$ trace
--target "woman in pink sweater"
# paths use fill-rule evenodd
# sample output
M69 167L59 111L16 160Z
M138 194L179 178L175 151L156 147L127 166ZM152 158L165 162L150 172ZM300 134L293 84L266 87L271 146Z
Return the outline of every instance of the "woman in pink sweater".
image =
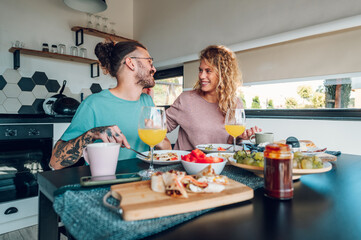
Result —
M187 150L195 149L196 145L202 144L219 143L232 143L233 139L226 131L224 126L227 110L231 108L243 108L242 103L236 95L236 91L241 83L241 75L235 54L230 50L223 46L212 45L201 51L200 57L199 78L192 91L183 92L175 101L171 107L166 111L167 119L168 132L172 131L178 126L180 126L177 140L174 149ZM238 139L247 139L256 132L262 131L256 126L246 130Z

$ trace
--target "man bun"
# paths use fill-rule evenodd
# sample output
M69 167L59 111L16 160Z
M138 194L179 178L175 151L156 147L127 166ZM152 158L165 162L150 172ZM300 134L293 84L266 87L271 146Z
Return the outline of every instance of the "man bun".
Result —
M98 58L101 65L105 68L106 68L109 73L110 71L110 67L111 63L110 61L112 52L114 48L114 44L113 42L109 42L103 43L101 42L97 44L95 48L95 53Z
M112 42L98 43L95 48L95 53L98 58L101 65L109 72L111 76L116 77L120 66L122 63L123 58L129 54L137 49L137 47L141 48L146 49L142 44L136 41L125 41L116 43Z

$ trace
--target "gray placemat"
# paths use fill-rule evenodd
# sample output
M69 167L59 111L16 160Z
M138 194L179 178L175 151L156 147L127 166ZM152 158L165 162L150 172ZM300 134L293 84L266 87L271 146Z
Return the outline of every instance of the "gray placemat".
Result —
M55 194L55 198L53 206L56 212L60 217L68 231L77 239L86 239L90 240L95 239L140 239L160 232L184 222L188 221L213 209L209 209L164 217L145 220L133 221L123 221L120 216L104 207L102 201L103 196L110 190L110 187L87 188L83 188L79 185L70 185L60 188ZM252 173L239 168L228 165L223 170L222 174L232 179L242 183L254 189L256 189L263 186L263 178L258 177ZM156 168L160 171L166 171L171 169L180 170L184 170L181 164L176 165L167 166ZM107 201L115 206L119 206L119 202L115 199L111 198Z

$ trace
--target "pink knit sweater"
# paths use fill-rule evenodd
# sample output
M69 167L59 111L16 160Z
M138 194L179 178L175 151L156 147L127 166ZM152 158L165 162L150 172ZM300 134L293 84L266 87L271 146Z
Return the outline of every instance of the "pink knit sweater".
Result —
M210 103L201 97L195 90L184 92L178 97L170 108L166 110L168 132L172 131L179 125L180 127L177 140L174 149L181 150L191 150L195 149L196 145L203 144L227 143L229 135L225 130L224 123L225 118L219 109L217 103Z

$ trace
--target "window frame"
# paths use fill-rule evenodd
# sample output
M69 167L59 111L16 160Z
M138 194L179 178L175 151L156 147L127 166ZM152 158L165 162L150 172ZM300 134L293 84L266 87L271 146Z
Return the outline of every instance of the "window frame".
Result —
M361 109L245 109L245 111L247 118L262 118L285 119L296 119L317 120L338 120L357 121L361 121Z

